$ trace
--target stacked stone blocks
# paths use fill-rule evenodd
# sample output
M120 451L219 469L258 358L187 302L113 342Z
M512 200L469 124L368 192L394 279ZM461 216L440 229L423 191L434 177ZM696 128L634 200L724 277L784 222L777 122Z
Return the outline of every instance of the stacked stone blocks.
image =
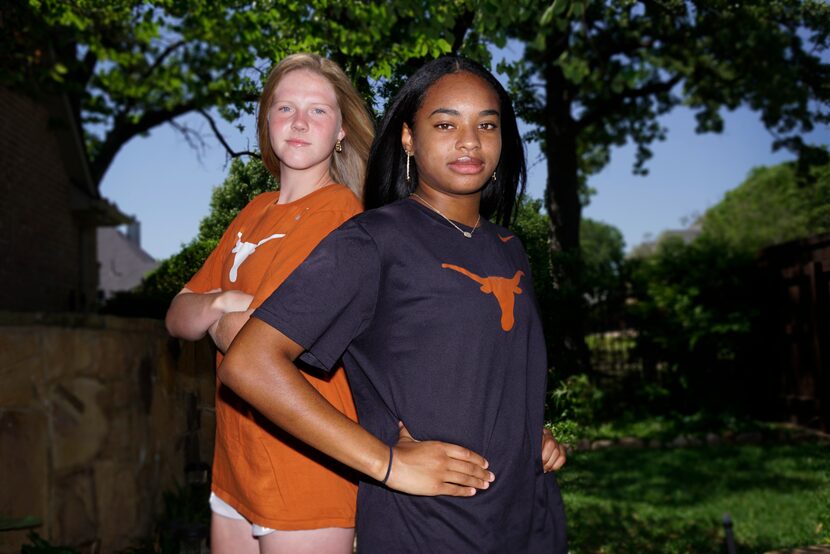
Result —
M34 530L54 544L70 545L84 552L115 552L152 535L161 511L162 493L184 482L186 463L209 462L212 454L214 374L213 351L206 341L194 344L169 339L160 321L123 319L109 316L10 314L0 314L0 404L0 520L34 516L43 522ZM19 552L27 531L0 532L0 553Z

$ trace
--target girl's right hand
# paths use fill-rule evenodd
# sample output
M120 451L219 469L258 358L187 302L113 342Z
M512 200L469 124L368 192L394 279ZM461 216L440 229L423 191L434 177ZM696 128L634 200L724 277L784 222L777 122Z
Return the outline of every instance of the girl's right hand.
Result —
M398 443L393 448L392 464L386 484L389 488L411 494L427 496L445 495L456 496L474 496L478 489L487 489L495 477L493 473L487 470L488 464L487 460L469 449L453 444L436 441L418 441L413 438L402 422L399 422L400 434Z

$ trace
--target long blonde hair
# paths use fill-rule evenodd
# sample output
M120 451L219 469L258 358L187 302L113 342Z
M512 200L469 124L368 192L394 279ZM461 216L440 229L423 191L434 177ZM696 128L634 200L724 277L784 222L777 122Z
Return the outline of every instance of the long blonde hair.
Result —
M311 71L325 78L333 86L342 117L342 127L346 132L346 136L341 143L343 152L333 152L330 168L330 174L334 180L347 186L355 193L357 197L362 199L367 161L374 134L374 123L361 97L344 71L334 62L316 54L300 53L287 56L272 69L266 82L259 101L257 117L258 140L263 163L278 182L280 175L280 162L273 150L270 139L268 115L274 93L282 78L291 71L302 70Z

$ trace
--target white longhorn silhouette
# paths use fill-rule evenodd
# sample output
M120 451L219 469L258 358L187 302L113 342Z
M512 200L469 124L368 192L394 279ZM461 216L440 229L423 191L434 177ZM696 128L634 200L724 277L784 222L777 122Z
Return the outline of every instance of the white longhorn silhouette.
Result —
M274 234L261 240L256 244L249 242L241 242L242 232L237 233L238 238L235 246L231 252L235 254L233 266L230 268L229 278L231 282L236 282L237 278L238 269L245 260L261 245L273 239L279 238L283 238L286 234Z

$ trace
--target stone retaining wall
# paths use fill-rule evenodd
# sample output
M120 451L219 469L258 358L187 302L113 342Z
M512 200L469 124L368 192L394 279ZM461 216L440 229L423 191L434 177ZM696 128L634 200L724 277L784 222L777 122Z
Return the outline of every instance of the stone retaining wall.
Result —
M213 351L207 340L194 344L168 338L161 321L95 316L0 313L0 521L35 516L43 523L34 530L54 544L70 545L84 552L114 552L151 535L162 504L162 493L184 482L186 463L211 461L214 429L213 395L214 391ZM0 531L0 554L19 552L28 531Z

